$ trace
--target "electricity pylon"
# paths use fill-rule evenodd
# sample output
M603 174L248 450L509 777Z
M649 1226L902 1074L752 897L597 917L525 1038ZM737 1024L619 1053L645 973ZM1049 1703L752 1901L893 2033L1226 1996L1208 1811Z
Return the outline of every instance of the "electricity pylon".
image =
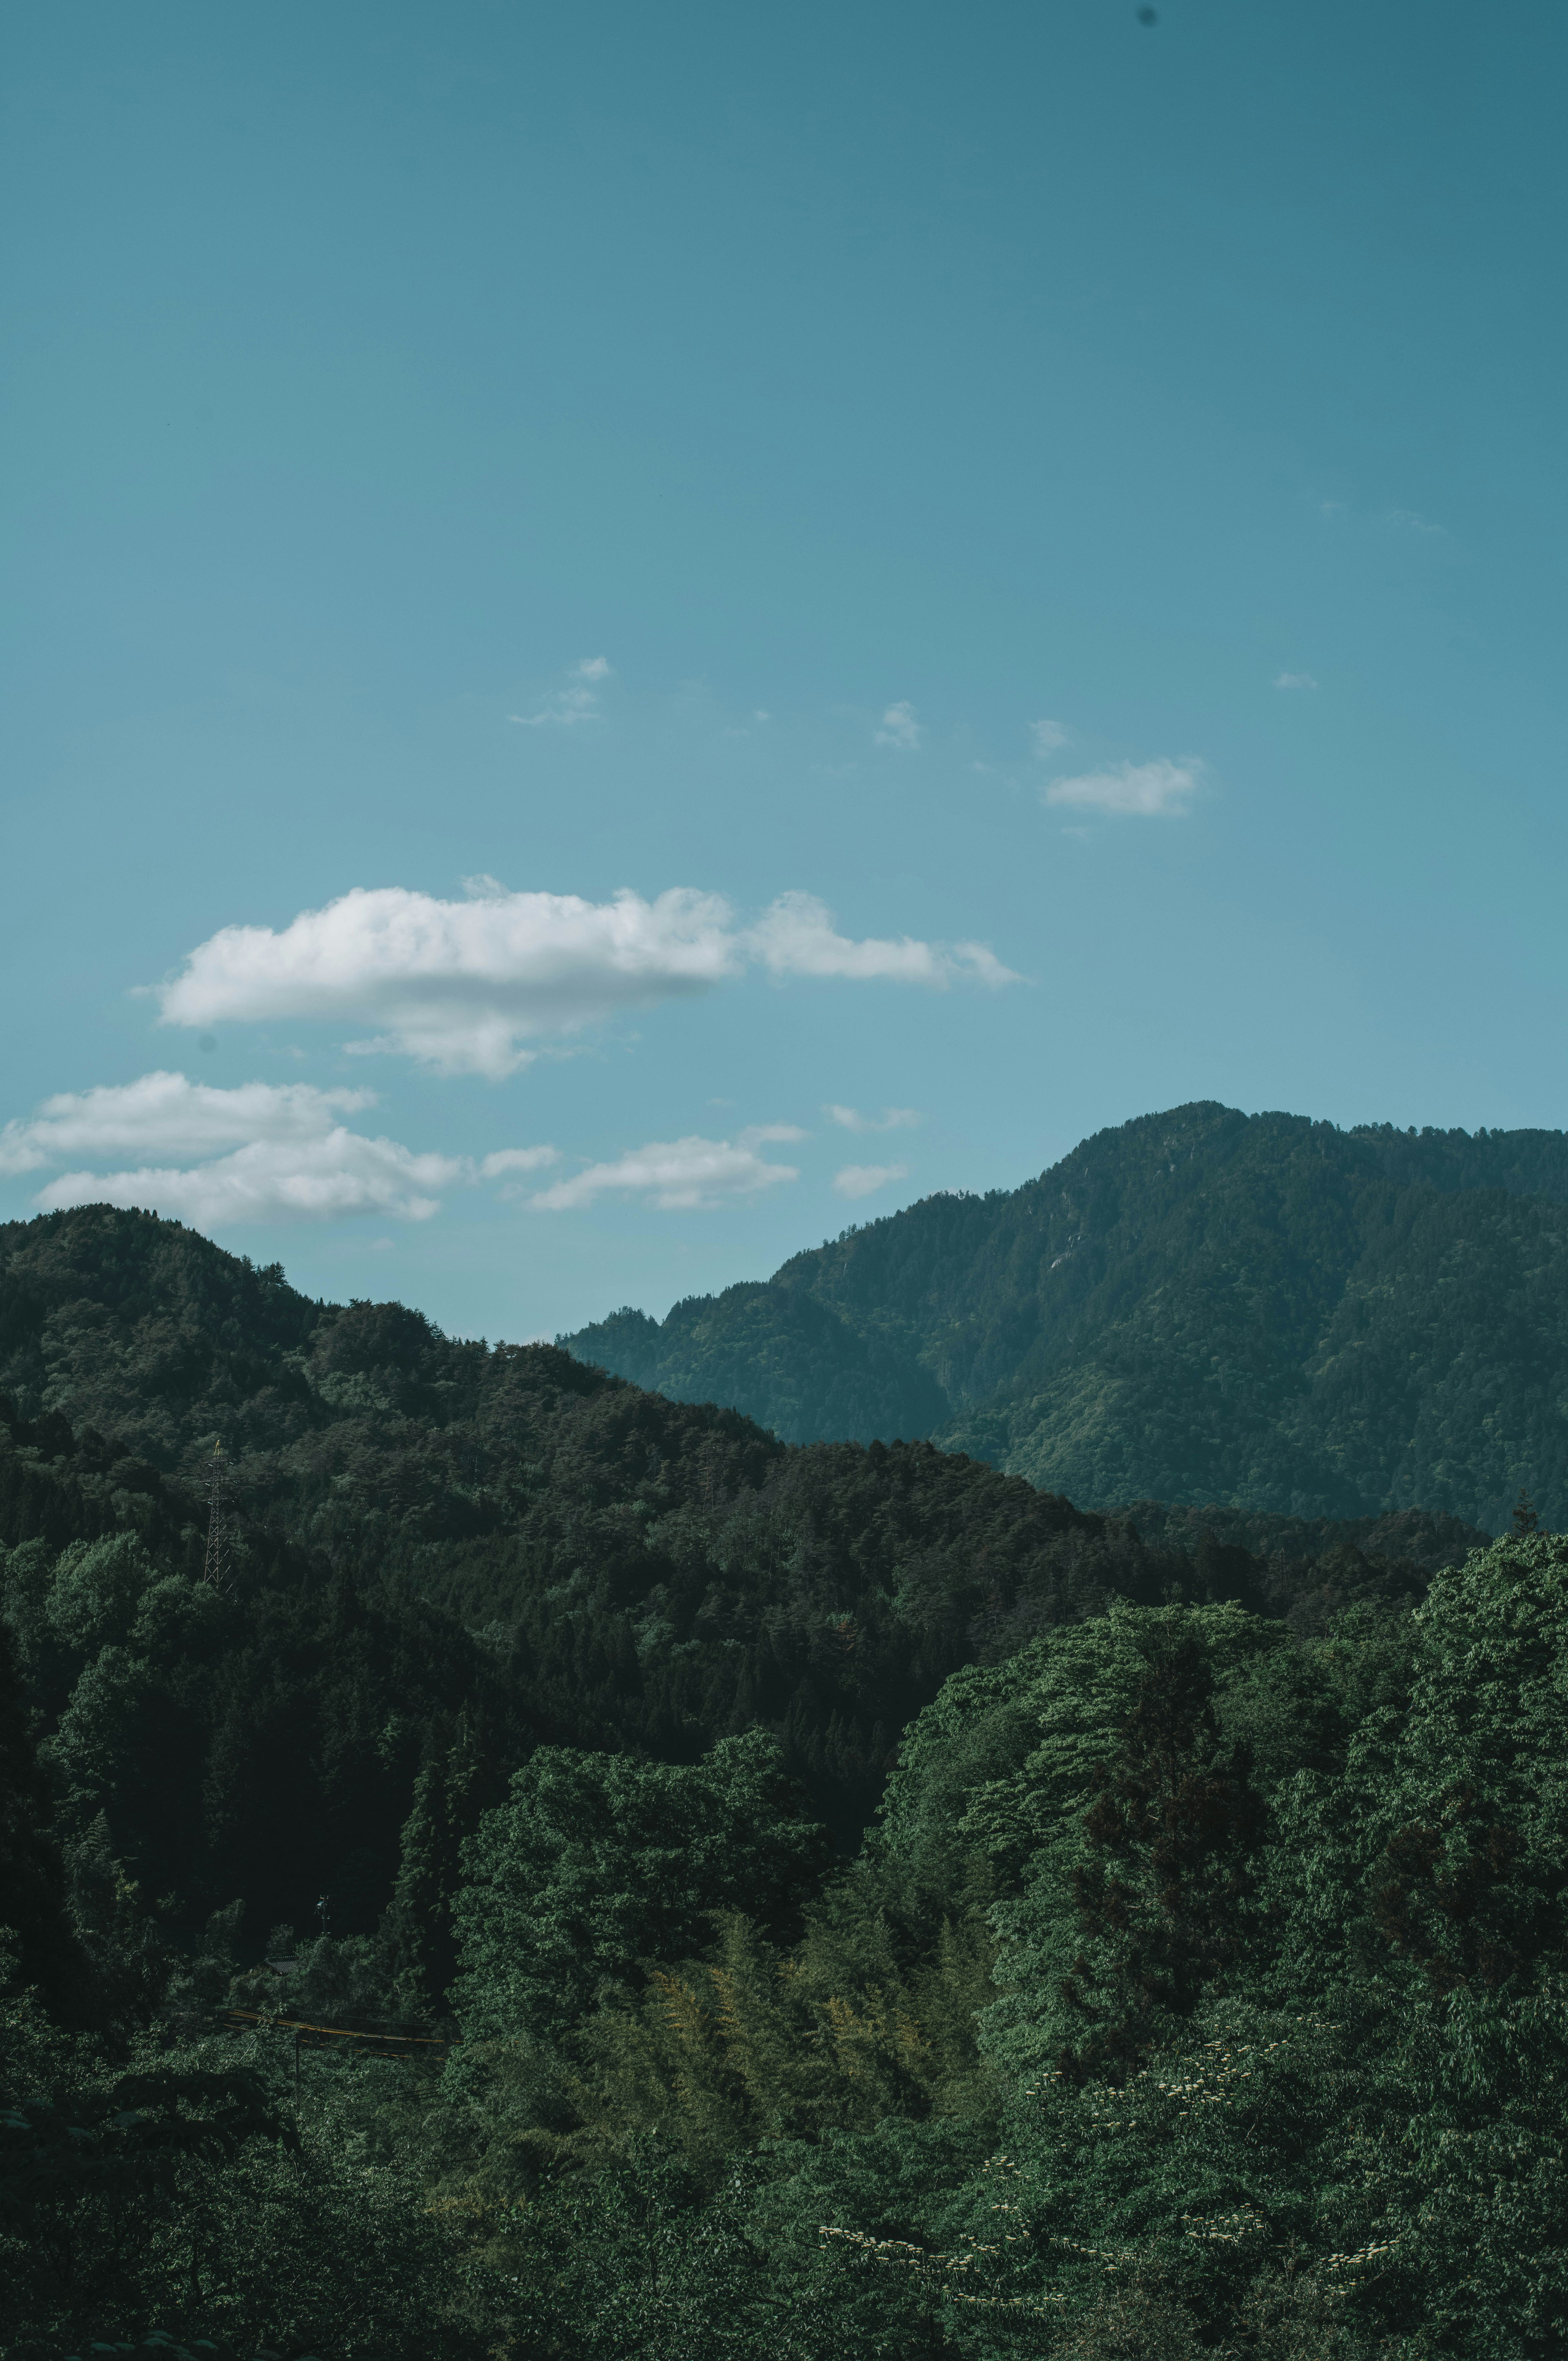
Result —
M232 1594L231 1532L224 1495L226 1465L220 1439L215 1444L211 1467L209 1523L203 1579L219 1595L226 1597Z

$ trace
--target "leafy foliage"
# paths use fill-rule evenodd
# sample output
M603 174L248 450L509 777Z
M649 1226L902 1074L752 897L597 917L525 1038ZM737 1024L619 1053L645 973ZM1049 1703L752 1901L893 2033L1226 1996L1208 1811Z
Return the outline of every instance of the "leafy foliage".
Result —
M456 1914L462 1967L458 1998L471 2026L499 2031L508 2025L545 2038L562 2035L602 1995L631 1978L640 1960L677 1957L698 1947L712 1916L746 1903L765 1926L784 1925L819 1881L828 1855L825 1832L806 1821L773 1743L753 1732L720 1741L696 1766L665 1766L543 1746L514 1777L507 1804L486 1815L465 1850L466 1879Z

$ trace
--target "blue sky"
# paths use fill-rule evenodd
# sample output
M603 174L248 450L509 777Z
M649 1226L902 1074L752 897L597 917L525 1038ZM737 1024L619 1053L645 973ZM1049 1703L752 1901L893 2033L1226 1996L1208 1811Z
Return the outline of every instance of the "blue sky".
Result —
M499 0L232 8L63 5L10 16L3 65L6 982L0 1216L104 1194L176 1213L319 1294L400 1295L455 1330L521 1338L766 1273L792 1250L940 1188L1014 1186L1102 1125L1199 1096L1356 1123L1563 1124L1563 165L1558 111L1568 33L1559 8L1162 0L1153 27L1120 0L973 7L528 9Z

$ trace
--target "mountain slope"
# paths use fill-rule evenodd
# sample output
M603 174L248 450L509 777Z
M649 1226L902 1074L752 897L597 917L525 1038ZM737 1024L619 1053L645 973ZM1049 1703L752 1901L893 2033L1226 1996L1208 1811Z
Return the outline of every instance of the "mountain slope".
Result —
M1427 1575L1485 1537L1450 1520L1413 1514L1339 1528L1143 1508L1113 1521L929 1443L786 1446L732 1411L671 1403L554 1349L454 1342L402 1305L315 1303L172 1222L91 1206L0 1228L0 1610L17 1632L34 1714L73 1843L98 1842L188 1922L243 1892L258 1926L305 1919L328 1894L338 1931L372 1926L387 1896L418 1782L451 1772L471 1802L491 1793L542 1739L692 1762L718 1738L759 1726L773 1732L835 1834L850 1842L873 1809L903 1726L964 1663L1003 1659L1039 1631L1096 1612L1111 1598L1246 1598L1310 1631L1349 1600L1420 1595ZM235 1522L232 1591L216 1598L200 1579L214 1440L223 1440Z
M1247 1115L1205 1102L1097 1134L1034 1183L983 1197L939 1196L789 1260L768 1282L677 1305L662 1324L629 1312L560 1341L571 1351L678 1399L728 1401L795 1442L833 1434L920 1433L1098 1507L1146 1497L1310 1518L1374 1516L1420 1504L1497 1528L1524 1485L1553 1522L1568 1520L1568 1138L1560 1133L1348 1131L1288 1115Z

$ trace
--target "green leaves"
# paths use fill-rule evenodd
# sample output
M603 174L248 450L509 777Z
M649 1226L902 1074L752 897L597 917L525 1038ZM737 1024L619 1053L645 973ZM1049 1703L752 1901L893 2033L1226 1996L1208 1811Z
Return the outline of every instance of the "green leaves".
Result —
M466 1880L455 1910L463 1971L455 1993L468 2037L562 2033L602 1997L628 1984L641 1960L679 1959L702 1947L713 1913L745 1907L767 1927L783 1927L818 1883L828 1858L824 1832L805 1818L801 1794L785 1776L778 1747L759 1731L720 1741L696 1766L665 1765L542 1747L515 1776L509 1803L486 1815L465 1850Z
M45 1617L56 1638L82 1655L95 1654L99 1649L126 1641L143 1595L156 1576L157 1569L136 1535L117 1532L93 1542L71 1543L58 1559L44 1603Z

